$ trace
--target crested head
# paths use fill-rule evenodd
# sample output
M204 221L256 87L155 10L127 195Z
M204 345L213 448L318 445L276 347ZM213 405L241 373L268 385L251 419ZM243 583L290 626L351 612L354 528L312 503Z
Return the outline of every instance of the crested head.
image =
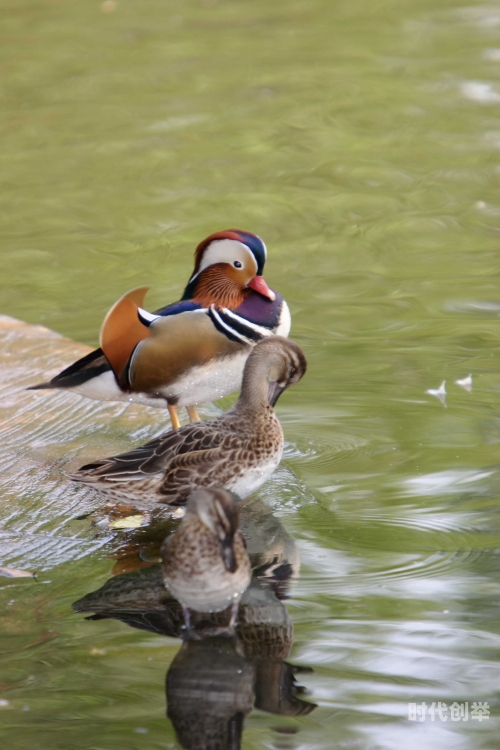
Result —
M254 400L264 396L267 402L273 407L283 391L300 380L306 372L307 362L302 349L293 341L280 336L269 336L258 343L251 352L246 363L243 376L243 382L240 400L244 405L249 399Z
M186 508L187 514L194 514L213 535L219 542L222 559L226 568L230 572L234 572L237 566L234 555L233 544L233 539L239 525L239 513L236 503L238 499L235 494L220 488L213 489L203 488L195 491L189 496Z
M248 248L254 257L257 267L256 275L262 275L265 263L267 259L267 249L265 244L261 238L252 233L237 229L228 229L212 234L201 242L197 247L195 253L195 265L193 275L194 277L201 269L202 262L205 258L208 249L213 243L217 243L223 240L227 240L244 245Z
M217 307L228 307L234 309L240 305L252 290L272 301L276 298L261 276L267 255L266 246L257 235L237 229L230 229L210 235L199 244L195 252L195 265L193 273L183 295L183 299L191 299L206 307L213 305Z

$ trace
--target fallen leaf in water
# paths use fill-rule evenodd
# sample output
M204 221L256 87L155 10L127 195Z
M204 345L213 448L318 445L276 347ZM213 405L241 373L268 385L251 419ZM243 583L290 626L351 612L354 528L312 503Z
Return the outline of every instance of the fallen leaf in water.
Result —
M33 578L34 574L30 572L12 568L4 567L0 567L0 575L12 578L16 578L27 577Z
M133 515L118 519L109 523L109 527L115 529L134 529L139 528L147 523L147 518L143 515L139 514L137 515Z
M172 514L172 518L175 519L179 519L184 517L185 513L186 513L185 508L181 507L178 507Z

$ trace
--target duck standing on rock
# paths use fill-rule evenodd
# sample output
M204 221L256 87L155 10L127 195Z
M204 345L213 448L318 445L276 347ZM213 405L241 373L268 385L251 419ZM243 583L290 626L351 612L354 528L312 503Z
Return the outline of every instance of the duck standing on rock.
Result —
M74 480L90 485L112 499L126 501L139 507L149 507L161 505L179 506L185 504L190 493L200 487L222 487L246 498L271 476L281 460L284 444L283 432L273 408L282 392L301 379L306 370L306 359L300 347L292 341L276 335L264 339L254 346L245 365L241 393L235 405L225 414L218 418L184 426L179 429L166 432L142 446L120 455L88 464L69 477Z
M186 628L189 635L190 625L189 609L209 613L222 611L231 607L229 630L233 629L240 600L251 579L251 566L244 539L239 529L239 514L234 495L222 489L201 489L192 493L187 502L186 513L177 531L167 537L161 548L164 583L173 595L182 604Z
M273 333L287 337L290 329L290 314L287 304L277 292L269 288L262 275L267 256L266 245L257 235L242 230L230 229L210 235L196 248L194 269L181 300L165 307L152 314L142 308L144 297L149 287L140 287L126 294L111 308L102 325L100 336L101 347L79 360L46 383L33 386L33 390L52 388L67 389L88 397L103 400L128 400L156 406L166 402L174 428L179 428L178 407L186 406L191 421L199 420L195 405L218 399L239 389L245 362L254 344Z

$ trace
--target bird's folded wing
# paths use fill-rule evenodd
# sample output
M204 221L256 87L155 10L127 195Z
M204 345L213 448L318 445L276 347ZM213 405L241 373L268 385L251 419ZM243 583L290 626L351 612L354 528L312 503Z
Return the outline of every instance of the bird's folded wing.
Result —
M193 368L202 367L215 360L223 359L241 351L241 345L232 341L216 329L206 311L194 310L155 319L149 326L149 336L137 345L129 363L127 374L132 390L150 392L159 391L170 384L174 383Z
M27 390L35 390L53 388L70 388L80 386L105 372L109 372L112 369L102 349L98 348L78 360L66 368L49 381L32 386ZM153 315L164 316L176 316L181 313L188 311L199 309L201 306L188 300L175 302L161 308L155 311Z
M153 474L162 474L169 470L169 465L176 456L182 453L189 464L192 460L196 464L194 456L198 453L219 447L229 437L218 429L214 429L213 423L206 423L201 422L187 425L180 429L167 432L139 447L125 453L91 463L81 467L79 471L71 475L70 478L89 483L108 481L115 482L124 482L137 480Z
M211 449L198 451L176 456L170 461L164 479L159 488L158 493L161 498L160 502L175 504L181 504L186 501L189 494L197 488L205 486L224 485L231 476L233 472L227 470L228 461L232 461L234 457L231 451L227 453L219 446Z

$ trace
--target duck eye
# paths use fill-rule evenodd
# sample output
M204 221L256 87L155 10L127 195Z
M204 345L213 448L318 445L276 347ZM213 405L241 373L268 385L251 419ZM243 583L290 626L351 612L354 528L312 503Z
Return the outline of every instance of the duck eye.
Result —
M239 269L242 268L242 263L240 261L236 260L233 263L234 267Z
M291 366L289 373L289 378L291 378L295 375L297 371L295 367L293 366Z

